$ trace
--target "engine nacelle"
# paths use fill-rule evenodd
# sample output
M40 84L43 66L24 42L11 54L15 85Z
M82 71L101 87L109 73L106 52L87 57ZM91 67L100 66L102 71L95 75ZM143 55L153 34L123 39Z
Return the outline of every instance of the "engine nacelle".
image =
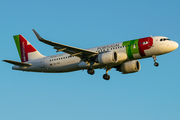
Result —
M118 63L121 63L127 59L127 54L123 52L119 52L118 51L117 56Z
M96 60L98 63L103 64L108 64L119 63L117 64L121 63L127 59L127 54L123 52L118 52L118 53L113 51L109 51L109 52L99 54Z
M116 69L121 72L123 73L121 74L125 74L137 72L139 71L141 66L140 67L140 62L136 60L134 60L132 61L126 62L122 64L119 68Z
M117 59L118 56L116 52L112 51L108 52L107 52L99 54L97 58L97 62L101 64L108 64L117 63L118 61L118 57Z

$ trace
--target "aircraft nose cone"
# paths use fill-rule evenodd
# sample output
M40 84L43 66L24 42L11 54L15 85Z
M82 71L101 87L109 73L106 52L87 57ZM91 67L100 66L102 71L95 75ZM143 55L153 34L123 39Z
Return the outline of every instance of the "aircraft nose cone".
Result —
M175 41L174 48L175 49L177 49L179 46L180 45L176 42Z

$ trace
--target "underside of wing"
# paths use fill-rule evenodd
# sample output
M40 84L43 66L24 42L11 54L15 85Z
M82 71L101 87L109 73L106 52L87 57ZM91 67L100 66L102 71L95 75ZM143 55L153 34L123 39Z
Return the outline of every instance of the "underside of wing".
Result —
M23 67L26 66L31 66L33 64L28 63L24 63L10 60L2 60L5 62L15 65Z
M43 39L33 28L33 31L35 34L38 40L46 44L53 46L55 50L56 49L57 51L55 52L59 52L62 51L66 53L71 54L71 56L76 56L81 58L82 59L88 58L90 57L98 54L98 52L96 52L84 49L73 47L62 44L61 44L47 40Z

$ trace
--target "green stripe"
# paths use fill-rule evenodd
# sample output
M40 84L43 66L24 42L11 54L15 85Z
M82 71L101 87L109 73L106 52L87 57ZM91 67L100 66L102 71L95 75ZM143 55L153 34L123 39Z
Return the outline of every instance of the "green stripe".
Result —
M14 37L13 35L15 43L19 54L20 59L21 61L21 56L20 43L19 35L15 35Z
M131 46L127 46L130 45L131 41L125 41L127 42L123 42L123 46L126 46L126 52L129 59L133 58L133 55L131 51Z
M129 59L130 59L134 58L133 54L135 54L139 53L138 44L139 39L135 39L137 40L134 40L123 42L123 46L126 46L126 52ZM135 44L136 44L136 45L135 46Z
M131 42L134 42L130 44L132 44L131 48L132 54L136 54L139 53L138 44L139 39L134 40ZM136 44L136 45L135 46L135 44Z

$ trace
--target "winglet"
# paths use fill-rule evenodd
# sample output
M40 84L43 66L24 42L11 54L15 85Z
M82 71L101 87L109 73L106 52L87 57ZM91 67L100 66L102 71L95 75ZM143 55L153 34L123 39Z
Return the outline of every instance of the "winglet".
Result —
M32 29L38 40L41 40L39 41L45 40L33 29Z

